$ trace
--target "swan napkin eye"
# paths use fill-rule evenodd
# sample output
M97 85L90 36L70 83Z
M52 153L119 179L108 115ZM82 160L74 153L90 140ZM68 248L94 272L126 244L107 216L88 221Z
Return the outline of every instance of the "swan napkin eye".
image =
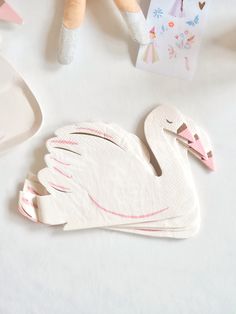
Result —
M170 124L174 123L172 122L174 121L171 121L167 119L166 118L166 122Z

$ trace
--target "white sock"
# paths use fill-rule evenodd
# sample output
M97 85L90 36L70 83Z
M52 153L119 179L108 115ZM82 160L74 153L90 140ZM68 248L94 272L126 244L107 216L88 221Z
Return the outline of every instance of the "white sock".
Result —
M76 51L78 39L79 28L75 29L69 29L62 25L59 41L58 54L58 61L62 64L70 64L73 60L76 53Z
M144 45L148 44L150 42L149 31L146 23L146 19L141 11L139 12L121 12L122 15L130 31L131 35L135 41L137 41L139 44Z

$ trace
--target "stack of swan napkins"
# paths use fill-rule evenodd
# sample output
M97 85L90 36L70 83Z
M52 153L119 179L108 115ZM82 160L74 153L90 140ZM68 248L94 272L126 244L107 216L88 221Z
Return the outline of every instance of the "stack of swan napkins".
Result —
M183 116L176 108L162 105L156 108L146 118L144 128L147 142L159 165L159 171L155 170L150 161L149 150L139 138L114 124L87 122L66 126L56 131L55 136L47 141L48 153L45 157L46 167L39 171L37 175L29 175L20 194L19 201L19 210L21 214L35 222L39 222L49 225L62 225L65 230L100 228L116 230L122 232L140 234L148 236L159 237L187 238L194 235L199 230L200 220L200 211L198 197L194 184L188 157L188 152L192 153L207 169L214 170L213 157L210 141L206 133L196 126L192 120Z

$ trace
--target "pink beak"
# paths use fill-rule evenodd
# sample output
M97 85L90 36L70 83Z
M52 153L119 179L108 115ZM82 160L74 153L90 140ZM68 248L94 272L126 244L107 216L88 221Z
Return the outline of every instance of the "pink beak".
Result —
M194 136L195 141L194 142L189 144L190 149L191 148L201 155L204 159L208 157L206 153L202 143L198 135L196 133Z
M185 123L183 123L179 128L177 131L177 135L188 142L188 144L185 144L196 157L200 160L201 160L204 165L208 168L214 172L215 168L213 160L213 155L211 151L207 153L206 153L203 145L198 135L196 134L193 136L191 132Z
M4 20L8 22L12 22L18 24L22 24L23 22L22 18L12 9L12 7L3 0L0 0L0 20Z
M177 133L177 135L191 143L195 142L195 140L192 134L185 123L184 123L178 128Z
M215 167L213 159L213 155L211 151L207 153L207 158L208 159L202 158L202 162L204 163L206 167L210 169L211 171L215 171Z

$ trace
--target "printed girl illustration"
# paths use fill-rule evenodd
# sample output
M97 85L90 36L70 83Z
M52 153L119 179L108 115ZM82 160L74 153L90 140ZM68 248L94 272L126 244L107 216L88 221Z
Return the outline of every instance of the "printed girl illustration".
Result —
M151 41L146 48L145 53L143 59L144 62L148 64L152 64L158 61L159 59L157 51L156 34L156 30L154 26L150 31L149 34Z

